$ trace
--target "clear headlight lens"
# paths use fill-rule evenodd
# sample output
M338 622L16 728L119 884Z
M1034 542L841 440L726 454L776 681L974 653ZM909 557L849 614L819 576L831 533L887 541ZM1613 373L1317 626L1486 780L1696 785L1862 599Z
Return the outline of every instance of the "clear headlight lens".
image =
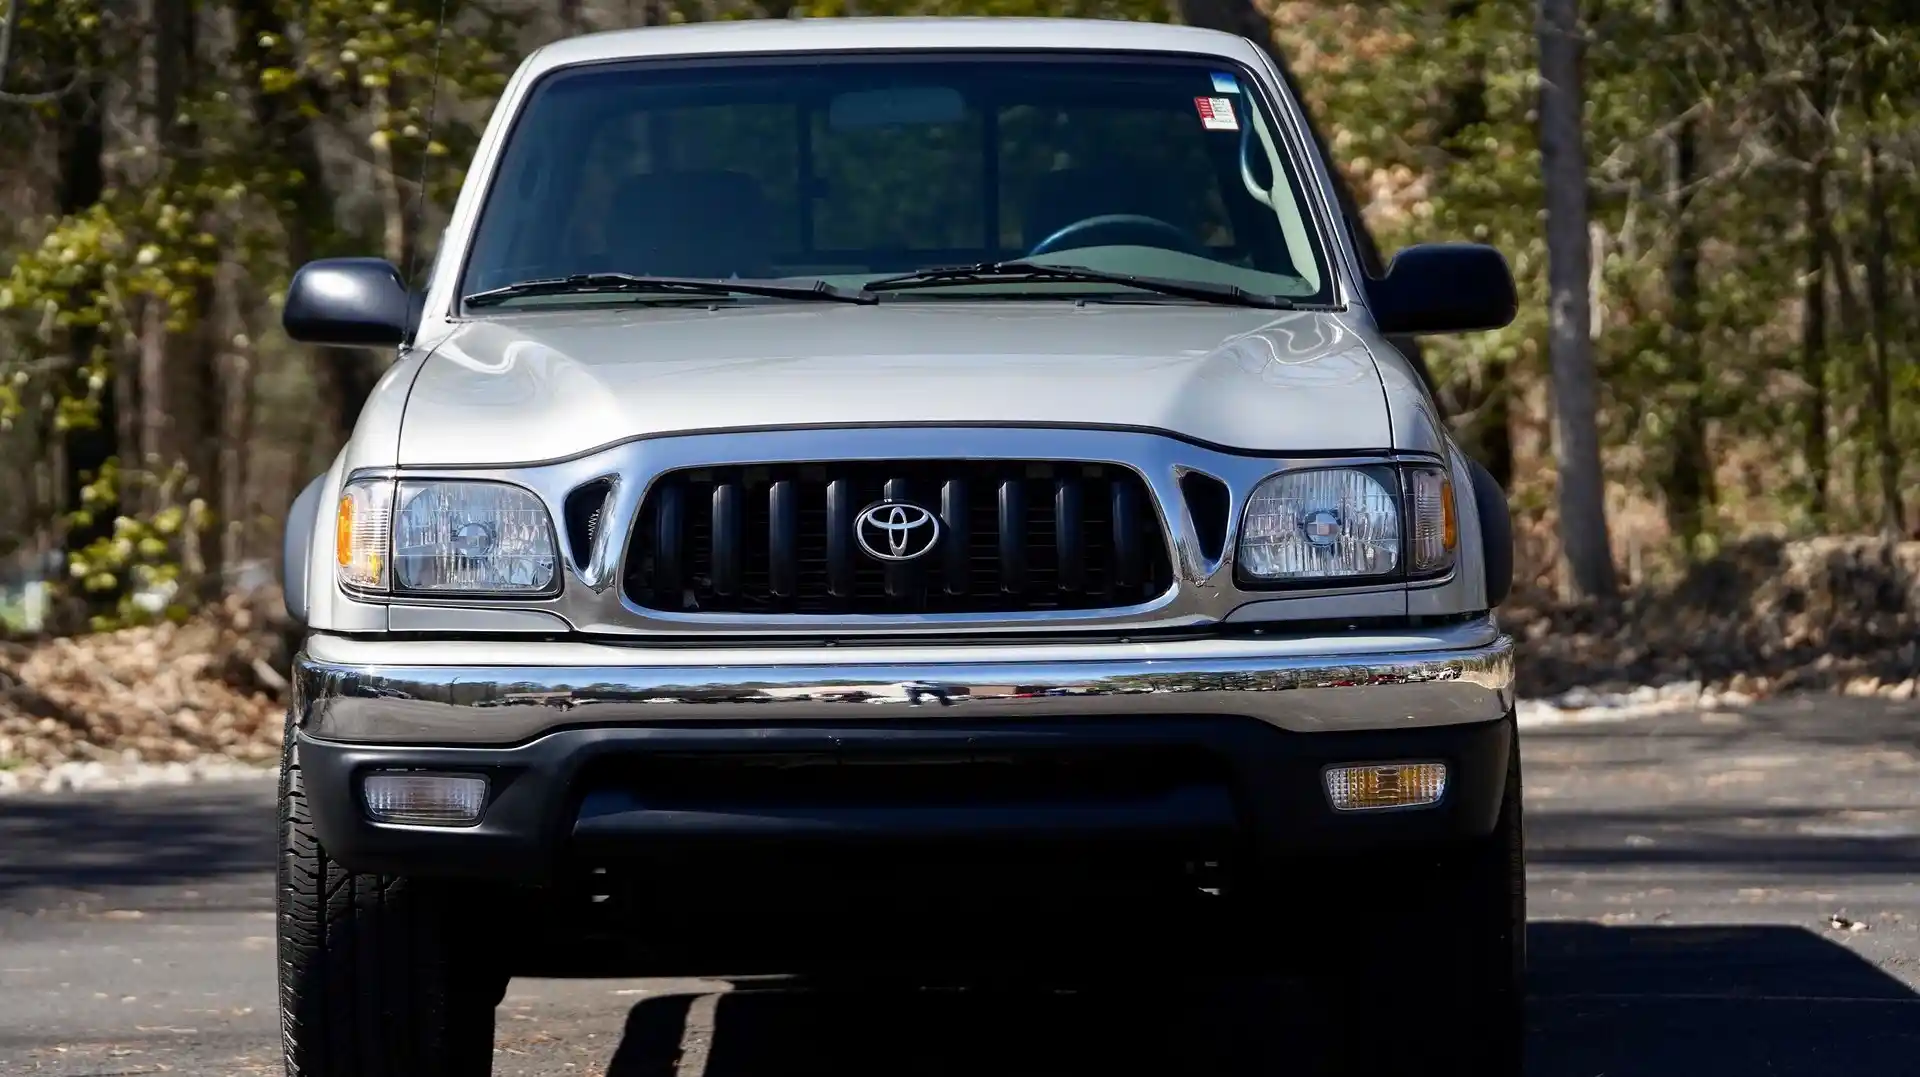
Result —
M1401 514L1398 493L1374 474L1356 468L1291 471L1265 479L1253 492L1248 505L1238 551L1239 567L1249 577L1267 582L1389 575L1399 567Z
M399 483L393 540L393 581L397 590L437 592L543 593L551 590L556 582L557 553L548 511L538 498L522 488L494 483L462 481L406 481Z
M364 590L387 590L389 583L389 556L394 482L384 479L352 481L343 487L336 511L336 560L338 579L347 587Z

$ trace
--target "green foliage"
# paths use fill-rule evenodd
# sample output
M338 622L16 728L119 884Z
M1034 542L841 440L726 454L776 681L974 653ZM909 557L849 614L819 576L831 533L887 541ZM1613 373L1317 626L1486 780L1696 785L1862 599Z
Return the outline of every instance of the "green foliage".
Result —
M1741 480L1723 488L1712 527L1805 529L1804 401L1811 390L1799 372L1808 242L1805 178L1813 156L1825 156L1834 174L1834 223L1845 251L1831 300L1828 382L1836 477L1876 456L1862 414L1868 399L1868 327L1859 303L1849 312L1840 293L1864 297L1871 229L1861 177L1864 141L1873 133L1897 165L1887 174L1894 274L1920 260L1920 185L1911 182L1920 150L1912 124L1920 104L1920 22L1899 4L1834 4L1824 37L1810 4L1685 2L1686 23L1669 26L1654 0L1630 0L1596 7L1588 31L1586 118L1595 260L1594 321L1610 479L1631 498L1658 504L1679 421L1696 405L1704 415L1717 469ZM1504 332L1425 343L1449 409L1463 430L1544 382L1545 254L1536 118L1536 48L1531 5L1485 1L1391 0L1381 3L1287 3L1280 7L1281 42L1292 55L1387 250L1413 241L1469 239L1492 243L1508 255L1521 288L1522 317ZM1692 122L1697 162L1684 209L1701 263L1690 335L1673 305L1672 261L1684 235L1666 181L1670 140L1682 115ZM1915 394L1916 335L1895 330L1889 347L1907 360L1893 364L1896 442L1911 475L1920 400ZM1839 528L1872 527L1878 505L1861 480L1836 493ZM1834 68L1838 101L1827 117L1805 111L1815 60L1824 53ZM1516 438L1535 422L1534 440L1544 452L1546 415L1535 405L1512 420ZM1876 63L1884 78L1870 116L1862 93ZM1916 316L1911 293L1897 297L1892 319L1912 323ZM1545 468L1527 468L1517 498L1547 477ZM1697 373L1683 355L1701 355Z

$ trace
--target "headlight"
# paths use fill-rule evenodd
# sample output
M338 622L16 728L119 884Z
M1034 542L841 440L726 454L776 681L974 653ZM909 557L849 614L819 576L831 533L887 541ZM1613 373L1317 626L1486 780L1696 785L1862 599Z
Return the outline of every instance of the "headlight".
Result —
M550 591L556 580L556 549L548 511L532 493L518 487L482 482L404 482L399 483L394 532L393 579L397 590L441 592L493 592L535 594Z
M1239 542L1238 561L1240 575L1251 582L1274 583L1320 580L1432 577L1452 569L1458 544L1457 512L1450 472L1439 467L1304 469L1276 475L1261 482L1250 497Z
M401 481L378 479L352 482L342 492L337 527L340 580L351 589L417 592L538 595L553 592L558 581L556 547L549 514L537 497L522 488L503 484L468 481Z
M1388 485L1392 473L1345 469L1291 471L1267 478L1256 487L1248 503L1240 540L1238 561L1241 571L1253 580L1271 582L1389 575L1399 569L1401 540L1399 497Z

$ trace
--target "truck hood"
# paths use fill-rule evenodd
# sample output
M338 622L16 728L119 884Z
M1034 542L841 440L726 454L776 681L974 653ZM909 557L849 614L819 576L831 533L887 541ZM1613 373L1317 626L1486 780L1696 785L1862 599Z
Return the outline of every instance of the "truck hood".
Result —
M968 423L1091 425L1152 429L1233 448L1284 453L1391 448L1390 419L1380 376L1362 340L1336 314L1154 304L914 301L865 306L796 303L523 312L459 323L423 364L407 399L398 446L399 465L478 466L553 461L640 436L786 426Z

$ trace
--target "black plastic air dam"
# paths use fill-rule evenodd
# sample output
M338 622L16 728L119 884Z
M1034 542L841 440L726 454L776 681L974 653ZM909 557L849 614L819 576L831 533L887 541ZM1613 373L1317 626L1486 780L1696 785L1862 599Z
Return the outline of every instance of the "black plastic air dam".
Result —
M351 745L299 736L297 747L316 828L329 853L354 871L547 882L580 853L575 829L598 816L582 814L587 769L657 753L993 752L1010 755L1071 745L1077 749L1124 747L1176 754L1198 752L1218 761L1234 814L1233 842L1255 859L1281 864L1293 857L1451 841L1491 832L1502 791L1513 733L1511 719L1467 725L1370 732L1288 733L1253 719L1199 715L1019 722L965 721L774 727L721 723L667 727L582 728L561 731L506 749ZM366 819L359 796L359 776L379 768L427 769L488 775L491 800L479 825L459 828L379 825ZM1328 804L1322 772L1330 764L1440 760L1450 769L1443 801L1429 808L1336 814ZM1097 829L1110 836L1152 839L1152 828L1139 829L1139 800L1084 798L1075 809L975 817L985 841L1047 840L1064 819L1082 837ZM808 820L806 839L823 848L922 844L927 833L876 834L870 822L890 805L879 799L859 806L872 811ZM602 833L597 853L642 858L663 847L656 835L669 821L635 819L630 803L620 810L628 837ZM1201 801L1176 799L1160 804L1162 821L1178 819ZM957 832L955 816L940 823L948 837ZM1022 818L1032 824L1017 836L1012 833ZM721 846L725 833L700 839Z

